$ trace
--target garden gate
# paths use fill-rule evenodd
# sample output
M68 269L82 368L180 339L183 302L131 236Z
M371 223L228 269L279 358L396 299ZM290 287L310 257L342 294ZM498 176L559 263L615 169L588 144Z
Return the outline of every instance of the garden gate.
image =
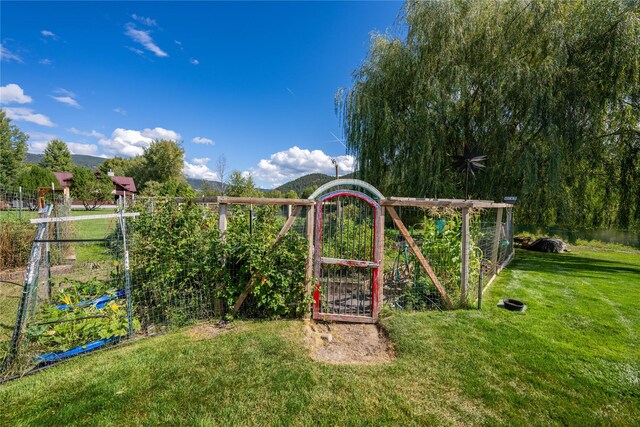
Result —
M382 300L383 280L383 258L384 218L383 209L377 201L365 193L350 189L340 189L322 194L335 186L345 187L345 180L339 180L320 187L310 198L315 198L313 260L314 296L313 319L367 323L372 323L377 320ZM382 195L368 184L355 180L349 180L347 187L362 187L382 200Z

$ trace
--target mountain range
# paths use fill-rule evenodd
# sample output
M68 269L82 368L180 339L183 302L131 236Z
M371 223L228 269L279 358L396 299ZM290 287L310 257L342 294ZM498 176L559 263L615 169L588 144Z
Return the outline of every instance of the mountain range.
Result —
M293 189L299 195L307 188L320 186L334 179L332 176L320 173L311 173L298 178L275 188L277 190L285 194ZM85 155L74 155L72 157L72 162L78 166L95 169L103 163L105 159L100 157ZM26 163L39 163L44 155L42 154L27 153L25 160ZM187 178L187 182L197 191L203 185L204 180L195 178ZM222 184L218 181L209 181L214 190L219 190ZM347 174L340 178L350 178L354 174ZM265 189L261 191L269 191Z

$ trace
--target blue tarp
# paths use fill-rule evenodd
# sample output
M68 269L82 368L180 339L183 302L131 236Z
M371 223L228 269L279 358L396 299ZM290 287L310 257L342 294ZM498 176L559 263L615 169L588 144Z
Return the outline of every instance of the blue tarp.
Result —
M43 363L49 363L75 356L95 350L108 344L116 341L121 337L113 336L112 337L105 339L93 341L83 346L79 346L63 352L55 352L38 355L33 361L38 364Z
M107 295L99 297L89 300L83 301L77 304L78 307L89 306L95 305L95 309L101 309L105 307L108 302L116 299L125 298L125 290L120 290L113 296L107 296ZM61 304L56 307L60 310L66 310L72 308L66 304Z

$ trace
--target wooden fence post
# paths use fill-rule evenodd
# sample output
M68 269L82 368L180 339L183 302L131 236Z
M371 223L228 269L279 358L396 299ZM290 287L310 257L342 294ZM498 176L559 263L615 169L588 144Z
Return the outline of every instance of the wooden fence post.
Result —
M222 202L219 206L219 217L218 226L221 240L224 245L226 242L227 218L227 204L222 204ZM214 300L214 315L218 316L222 316L223 310L222 300L216 297ZM216 289L219 290L225 285L221 283L216 284ZM224 259L222 262L224 267L226 263Z
M502 226L503 208L498 208L497 213L495 229L491 255L491 270L493 276L497 273L498 265L499 246L502 230Z
M315 205L307 206L306 223L307 252L305 279L306 288L305 289L305 295L311 295L312 289L312 283L314 279L313 274L314 248L314 238L315 216Z
M219 204L219 217L218 226L220 234L220 236L223 242L226 242L227 217L227 204Z
M513 244L514 227L513 220L513 210L512 206L507 208L506 221L506 227L507 229L505 238L510 242L511 254L509 255L513 255L515 251Z
M469 208L462 208L462 219L461 242L461 269L460 302L462 306L467 303L467 292L469 280L469 253L470 249L469 240Z

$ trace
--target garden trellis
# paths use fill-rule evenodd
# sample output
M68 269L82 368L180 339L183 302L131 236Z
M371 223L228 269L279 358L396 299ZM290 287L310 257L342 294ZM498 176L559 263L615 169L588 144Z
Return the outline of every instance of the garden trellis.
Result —
M247 197L203 197L191 199L138 199L126 213L33 219L37 228L11 343L1 343L7 352L4 376L23 373L33 367L99 348L136 334L151 334L196 321L240 317L251 318L298 317L311 316L318 320L376 323L382 306L402 310L450 309L473 306L485 288L513 257L513 220L511 204L485 201L385 197L371 185L357 180L335 180L319 188L309 199L290 199ZM63 225L57 235L52 235L53 224Z

